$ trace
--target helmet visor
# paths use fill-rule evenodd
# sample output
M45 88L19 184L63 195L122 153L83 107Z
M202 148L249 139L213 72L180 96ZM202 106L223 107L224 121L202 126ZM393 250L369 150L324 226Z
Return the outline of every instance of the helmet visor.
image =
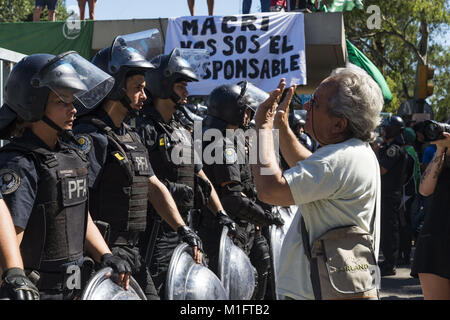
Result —
M189 61L184 58L185 57L193 61L197 58L196 57L200 58L199 53L194 51L196 49L186 49L174 48L170 54L169 59L167 63L167 67L163 71L166 78L172 77L172 75L177 74L183 79L187 81L198 81L198 77L194 70ZM163 62L163 55L158 55L152 62L158 70L159 66L160 67Z
M163 50L161 35L158 29L151 29L144 31L125 35L121 35L115 38L112 47L112 54L111 58L113 62L116 57L117 53L121 51L119 50L124 47L132 48L145 58L145 60L149 61L156 56L162 53L162 48Z
M209 64L210 55L207 49L193 49L179 48L175 48L170 61L175 61L172 58L178 56L185 60L189 65L184 67L190 67L193 71L198 79L201 79L206 76L206 72ZM171 63L169 60L169 66Z
M294 114L299 117L300 120L305 122L306 121L306 117L307 111L303 109L296 109L298 110L293 110Z
M66 103L73 103L74 101L81 104L85 108L90 109L96 106L99 102L105 98L114 85L114 78L101 70L75 52L69 52L58 56L42 69L32 80L32 85L36 87L48 87L54 92Z
M250 108L255 112L260 104L264 101L269 97L268 93L255 86L251 83L247 81L242 81L237 84L241 87L241 94L239 98L243 104Z

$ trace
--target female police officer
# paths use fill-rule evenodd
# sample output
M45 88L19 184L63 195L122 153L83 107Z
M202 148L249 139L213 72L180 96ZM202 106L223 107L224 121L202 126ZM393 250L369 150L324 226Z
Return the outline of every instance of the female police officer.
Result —
M11 212L21 250L24 266L29 278L38 285L41 299L73 299L77 295L81 280L73 277L80 274L76 269L82 266L84 250L104 266L109 266L119 273L118 284L128 287L130 267L126 261L112 255L88 213L87 174L88 160L70 145L72 125L76 111L73 105L74 99L88 108L95 105L97 99L106 95L111 88L113 79L74 52L67 52L56 57L48 54L36 54L23 58L13 69L6 83L5 98L6 103L1 109L0 122L1 138L12 140L0 151L0 179L1 191Z

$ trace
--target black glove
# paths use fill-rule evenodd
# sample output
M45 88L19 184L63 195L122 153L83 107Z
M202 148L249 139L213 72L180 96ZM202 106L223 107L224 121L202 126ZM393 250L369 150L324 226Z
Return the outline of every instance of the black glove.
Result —
M271 215L267 215L267 212L264 211L261 206L252 201L246 197L236 193L226 195L221 198L222 205L223 205L234 219L241 219L249 222L256 225L261 226L268 226L275 223L274 217ZM281 222L277 220L277 223Z
M8 293L12 299L17 300L39 300L40 296L39 291L37 288L25 274L21 268L12 268L5 270L2 276L3 281L2 286L3 288L7 289Z
M268 218L268 219L270 222L270 224L273 224L279 227L283 226L285 222L278 211L269 210L265 210L265 213Z
M181 239L192 247L197 246L198 249L203 252L202 242L200 238L192 229L187 226L182 226L177 229L177 233Z
M101 258L101 266L104 267L111 267L115 272L120 273L129 273L131 272L131 268L128 262L121 258L110 253L105 253Z
M216 217L218 221L218 223L222 226L227 226L231 235L236 235L237 228L236 227L236 223L228 216L224 210L220 210L216 213Z
M186 207L193 206L194 192L192 188L187 185L183 184L175 183L165 180L164 183L170 192L176 203L178 207Z

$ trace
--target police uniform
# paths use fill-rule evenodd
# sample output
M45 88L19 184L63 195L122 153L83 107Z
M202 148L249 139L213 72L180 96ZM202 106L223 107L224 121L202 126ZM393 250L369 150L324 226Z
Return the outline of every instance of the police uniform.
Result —
M246 150L239 148L231 141L223 137L223 163L204 164L204 171L210 180L218 194L225 209L230 216L237 224L238 236L234 238L234 243L244 251L249 257L257 272L258 284L253 297L255 299L263 299L265 295L267 282L268 272L270 265L269 247L266 239L256 227L256 225L250 221L246 217L250 218L254 213L254 219L261 219L261 224L268 224L265 220L265 214L262 208L254 202L256 195L256 191L253 184L250 165L248 160L248 145ZM211 128L222 130L225 136L225 123L218 119L209 116L205 119L204 130ZM218 242L216 230L213 234L210 226L204 223L203 228L204 237L208 237L208 241L205 241L210 247ZM212 265L215 269L217 266L216 261L217 255L211 254L214 257ZM205 142L203 146L203 151L211 143ZM232 182L223 186L221 184L232 181ZM242 193L246 194L247 198L242 197ZM239 202L246 199L246 202Z
M383 253L385 260L385 265L389 268L395 268L397 262L399 246L399 235L400 211L402 192L402 182L404 179L406 163L406 150L395 141L389 144L383 144L379 151L379 160L380 166L386 169L387 173L381 176L381 228L380 247Z
M108 223L111 229L109 239L109 243L112 253L128 261L132 267L132 275L144 291L148 299L159 299L147 267L142 258L145 245L141 239L143 232L146 228L148 193L148 179L154 174L148 159L147 152L138 135L128 125L124 124L117 128L109 116L101 107L92 112L78 119L74 127L74 133L82 151L88 154L91 164L89 170L90 206L90 212L94 220L98 220Z
M184 127L174 114L167 124L152 104L146 104L141 113L136 119L136 127L147 148L150 162L158 179L164 183L173 196L181 216L186 224L193 228L194 206L194 200L198 199L194 193L197 189L197 179L196 175L203 167L199 164L194 164L194 153L191 135ZM159 225L151 259L151 274L160 297L164 296L166 275L173 252L181 241L179 235L165 221L161 221L152 206L149 211L152 222L147 231L146 237L150 237L151 229ZM173 161L172 156L179 156L180 158Z
M22 137L14 139L0 150L0 167L1 191L10 210L14 225L25 230L20 247L25 269L31 279L35 281L41 293L41 299L72 299L80 292L67 287L67 279L70 274L66 273L68 266L73 265L82 266L84 245L87 222L88 208L88 196L87 192L88 176L88 160L84 155L59 139L55 150L50 150L48 146L29 129L25 129Z

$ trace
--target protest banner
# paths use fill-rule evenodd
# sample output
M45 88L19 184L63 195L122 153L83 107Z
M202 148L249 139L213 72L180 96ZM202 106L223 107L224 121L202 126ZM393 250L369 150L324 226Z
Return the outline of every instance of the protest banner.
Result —
M246 15L220 16L192 16L169 18L165 44L165 54L170 53L173 48L205 49L209 52L210 58L207 66L196 66L195 68L205 68L202 79L199 83L189 83L189 91L191 95L207 95L218 85L230 83L236 83L242 80L246 80L265 91L272 91L278 84L280 79L284 77L288 86L293 84L302 85L306 83L305 41L304 30L304 18L303 13L269 13L265 12Z

